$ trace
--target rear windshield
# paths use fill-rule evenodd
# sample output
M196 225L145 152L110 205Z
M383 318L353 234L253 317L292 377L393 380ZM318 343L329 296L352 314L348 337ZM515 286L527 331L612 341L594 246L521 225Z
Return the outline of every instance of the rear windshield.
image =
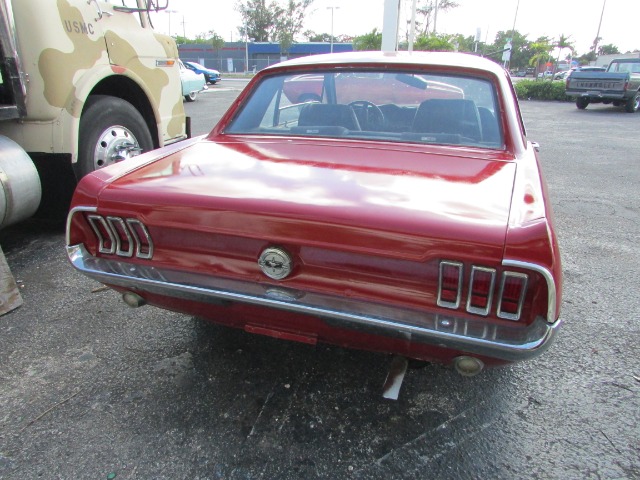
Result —
M612 62L609 70L610 72L631 73L640 73L640 62Z
M503 137L497 113L495 89L489 81L473 77L404 72L374 71L351 71L333 71L267 77L258 84L248 100L224 132L231 134L248 134L312 136L471 146L490 148L503 148Z

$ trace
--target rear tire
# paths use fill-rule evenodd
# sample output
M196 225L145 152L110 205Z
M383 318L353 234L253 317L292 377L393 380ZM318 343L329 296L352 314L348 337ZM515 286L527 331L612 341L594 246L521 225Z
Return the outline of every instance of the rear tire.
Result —
M587 108L586 107L589 105L590 102L588 98L581 97L577 98L576 103L577 108L582 110Z
M76 166L76 175L80 178L98 169L154 148L153 140L145 120L135 107L128 102L116 97L101 95L90 96L87 101L80 120L78 159Z
M636 92L634 96L631 98L629 98L625 104L625 111L629 113L635 113L640 107L640 92Z
M184 96L186 102L193 102L196 100L197 96L197 92L190 92L189 94Z

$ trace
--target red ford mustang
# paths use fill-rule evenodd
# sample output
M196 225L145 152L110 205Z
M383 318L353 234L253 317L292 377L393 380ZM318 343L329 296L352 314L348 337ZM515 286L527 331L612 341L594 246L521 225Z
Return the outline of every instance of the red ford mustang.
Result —
M210 134L124 161L86 176L78 185L68 219L67 248L70 261L77 270L123 293L124 300L133 307L147 303L261 334L313 344L319 341L453 364L463 374L475 374L485 366L530 358L544 351L558 330L561 298L561 265L551 210L536 151L527 138L509 75L494 62L465 54L360 52L307 57L280 63L258 73ZM314 97L287 94L287 90L302 78L312 79Z

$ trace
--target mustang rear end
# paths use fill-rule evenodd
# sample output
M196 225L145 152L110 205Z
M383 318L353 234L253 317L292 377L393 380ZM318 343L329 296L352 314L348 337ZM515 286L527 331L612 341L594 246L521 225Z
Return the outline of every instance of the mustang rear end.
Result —
M79 184L68 220L67 251L75 269L119 291L130 306L151 304L260 334L309 343L325 342L453 364L463 373L477 373L485 363L496 364L530 358L547 349L560 323L561 267L549 204L536 153L527 140L508 75L491 62L459 54L388 55L367 53L323 56L286 62L260 72L209 136L147 154L90 174ZM298 89L308 85L316 97L298 104L282 91L295 81ZM360 88L360 99L342 104L340 98L350 97Z

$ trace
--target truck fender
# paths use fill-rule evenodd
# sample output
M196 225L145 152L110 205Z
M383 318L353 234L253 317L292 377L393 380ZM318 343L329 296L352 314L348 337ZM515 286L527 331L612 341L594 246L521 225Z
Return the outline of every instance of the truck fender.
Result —
M146 102L153 113L153 122L156 131L151 131L152 136L155 136L160 146L163 146L163 138L160 129L160 113L156 105L150 101L151 93L145 83L141 81L140 77L130 70L122 67L106 66L101 66L86 71L75 83L75 87L67 101L61 115L62 125L58 132L69 131L69 138L63 140L63 151L72 152L71 163L77 163L77 154L79 143L79 131L80 119L86 101L91 94L96 93L127 99L116 91L105 89L96 90L97 86L111 77L121 76L132 82L143 92ZM114 67L118 70L116 74Z

